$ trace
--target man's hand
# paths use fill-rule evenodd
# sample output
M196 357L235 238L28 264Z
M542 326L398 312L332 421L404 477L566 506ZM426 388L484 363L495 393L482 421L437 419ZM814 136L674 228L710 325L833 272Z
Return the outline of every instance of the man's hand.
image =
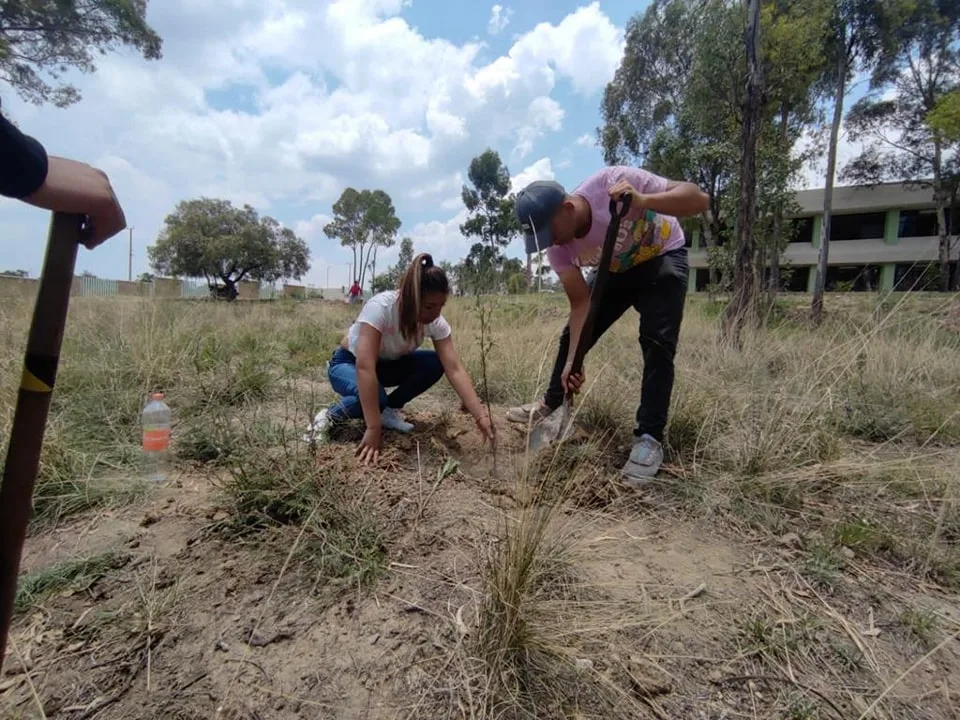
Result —
M646 209L646 196L638 192L630 183L625 180L620 180L611 187L608 192L610 196L618 201L625 194L631 195L631 208Z
M50 155L48 159L48 170L45 182L33 194L23 199L29 204L56 212L86 215L89 219L88 227L82 242L89 249L93 249L125 228L126 224L124 213L105 173L84 163Z
M572 365L568 363L564 368L561 376L563 388L567 393L574 394L578 394L586 379L583 368L578 374L572 374Z
M376 465L379 459L379 456L382 445L382 432L380 428L367 428L357 449L357 455L359 460L362 465Z
M631 211L635 208L675 217L684 217L696 215L707 210L709 206L709 196L693 183L668 180L664 191L645 194L640 192L626 180L619 180L608 191L610 196L619 200L620 196L626 193L631 195Z

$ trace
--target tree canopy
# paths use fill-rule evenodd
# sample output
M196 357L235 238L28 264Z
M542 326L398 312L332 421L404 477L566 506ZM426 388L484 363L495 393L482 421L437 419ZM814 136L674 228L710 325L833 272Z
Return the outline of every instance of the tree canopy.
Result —
M740 205L741 135L747 101L746 9L739 4L715 0L654 0L644 13L628 21L624 59L604 93L601 109L604 125L597 130L607 164L635 163L666 177L694 181L710 195L709 211L697 221L684 222L687 233L699 227L711 257L711 286L729 288L730 249ZM757 131L757 227L769 232L757 233L756 253L761 254L783 243L773 230L790 198L790 187L806 157L791 151L816 114L819 76L823 66L822 38L827 21L823 0L768 0L757 7L760 14L757 65L765 80L758 96L760 119Z
M376 247L391 247L402 222L397 217L391 197L384 190L357 190L348 186L333 206L334 219L322 229L329 238L339 240L341 246L350 248L353 254L353 279L358 279L362 288L371 256Z
M841 177L847 180L866 184L893 179L913 181L932 189L937 211L941 289L947 290L951 284L949 266L950 243L945 214L949 196L956 193L956 114L950 113L951 105L956 109L956 95L960 87L960 54L956 45L960 39L960 3L953 0L888 0L885 7L883 43L871 82L871 91L851 108L846 122L852 138L866 142L865 150L844 168ZM888 87L895 92L886 95Z
M176 277L204 277L213 292L229 298L236 297L236 284L245 278L271 282L281 279L300 279L309 269L309 248L291 229L282 227L276 220L268 216L260 217L254 208L248 205L238 208L228 200L201 198L179 202L173 213L166 217L164 227L156 244L147 249L151 265L158 274Z
M499 284L504 259L501 251L519 234L520 227L515 215L515 198L511 192L510 173L497 152L489 148L481 154L473 158L468 169L468 178L471 184L462 186L462 200L469 214L469 219L460 226L461 232L467 237L477 238L464 262L464 272L461 280L478 292L491 291Z
M36 104L51 102L60 108L79 101L81 95L76 87L59 79L71 69L90 74L97 69L93 58L124 46L136 49L147 60L161 59L162 39L146 22L147 0L3 0L0 4L0 80L12 87L24 100Z

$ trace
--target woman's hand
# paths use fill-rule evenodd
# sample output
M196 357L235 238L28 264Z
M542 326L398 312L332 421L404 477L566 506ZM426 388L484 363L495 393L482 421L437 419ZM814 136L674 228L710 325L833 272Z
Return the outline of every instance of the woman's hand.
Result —
M475 419L476 423L478 429L485 439L489 441L494 448L496 445L496 430L489 415L484 411L477 415Z
M357 455L359 460L362 465L376 465L379 459L379 456L382 445L382 433L381 428L371 428L367 427L360 444L357 449Z

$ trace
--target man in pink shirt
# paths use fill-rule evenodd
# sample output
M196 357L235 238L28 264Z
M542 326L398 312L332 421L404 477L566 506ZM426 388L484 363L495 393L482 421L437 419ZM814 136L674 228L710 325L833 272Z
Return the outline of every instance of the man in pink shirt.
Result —
M626 166L611 166L594 173L569 194L555 181L535 181L520 191L516 199L516 215L524 229L527 253L545 250L552 269L558 275L570 303L569 321L561 336L553 373L544 398L539 402L509 410L508 419L515 422L541 421L561 405L566 389L577 393L585 380L585 374L571 375L572 359L580 341L586 342L588 350L631 305L640 315L639 339L644 360L640 403L636 414L635 441L622 473L627 483L639 489L658 472L663 460L662 445L674 380L674 360L687 290L688 266L684 235L677 218L705 212L709 197L694 184L670 180L640 169ZM580 268L597 266L610 219L609 199L631 195L630 210L621 222L607 283L590 338L579 338L588 308L593 277L585 281Z

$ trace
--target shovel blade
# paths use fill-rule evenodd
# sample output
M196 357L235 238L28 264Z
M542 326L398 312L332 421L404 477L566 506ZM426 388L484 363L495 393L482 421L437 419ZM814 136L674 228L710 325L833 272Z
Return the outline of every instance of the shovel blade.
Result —
M528 450L535 452L557 441L564 439L569 435L571 428L570 405L566 401L562 406L532 428L528 440Z

